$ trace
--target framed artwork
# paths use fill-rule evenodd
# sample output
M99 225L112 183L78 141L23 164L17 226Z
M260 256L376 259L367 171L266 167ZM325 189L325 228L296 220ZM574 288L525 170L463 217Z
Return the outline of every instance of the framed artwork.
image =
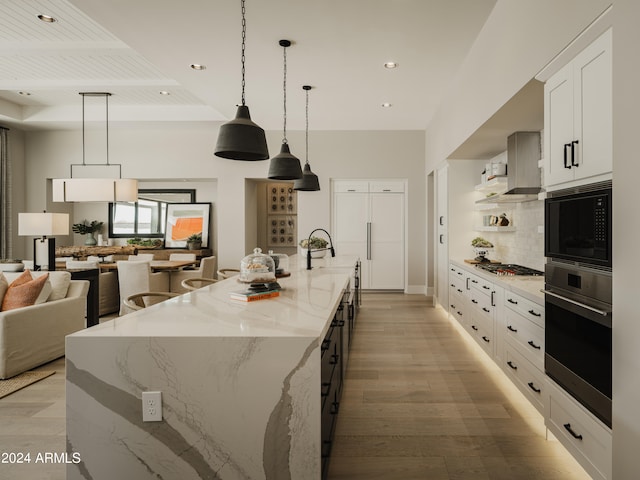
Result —
M209 227L211 208L211 203L174 203L167 205L167 210L165 236L165 248L187 248L187 241L190 236L194 234L201 234L202 238L202 248L209 248Z

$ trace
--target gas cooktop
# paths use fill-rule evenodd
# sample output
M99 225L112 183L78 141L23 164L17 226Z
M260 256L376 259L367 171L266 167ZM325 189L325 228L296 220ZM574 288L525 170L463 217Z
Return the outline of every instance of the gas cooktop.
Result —
M504 276L519 276L523 275L534 276L540 276L544 274L544 272L527 267L514 264L478 264L476 267L497 275Z

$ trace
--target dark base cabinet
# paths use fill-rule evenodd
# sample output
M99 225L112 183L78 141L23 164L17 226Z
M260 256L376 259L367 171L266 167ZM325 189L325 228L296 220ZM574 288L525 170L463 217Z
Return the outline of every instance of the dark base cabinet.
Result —
M321 378L322 414L321 418L322 464L322 478L325 479L327 475L337 417L339 411L341 394L345 378L349 351L357 314L359 297L359 281L358 272L356 268L356 276L353 290L345 292L334 318L321 346Z

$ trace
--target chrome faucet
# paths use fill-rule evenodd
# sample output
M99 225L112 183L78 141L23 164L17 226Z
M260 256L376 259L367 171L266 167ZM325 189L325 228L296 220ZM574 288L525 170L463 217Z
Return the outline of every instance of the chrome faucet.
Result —
M318 250L330 250L332 257L335 257L335 250L333 246L332 239L330 235L326 230L321 228L317 228L312 231L309 235L308 240L308 245L310 244L312 235L317 231L322 231L328 236L329 240L329 248L317 249ZM307 247L307 270L312 270L311 261L311 249Z

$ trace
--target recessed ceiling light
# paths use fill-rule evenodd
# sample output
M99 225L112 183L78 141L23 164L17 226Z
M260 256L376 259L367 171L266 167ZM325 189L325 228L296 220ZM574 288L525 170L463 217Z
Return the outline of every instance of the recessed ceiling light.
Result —
M21 91L16 92L20 95L26 96L30 96L31 94L30 92L22 91Z
M57 21L54 17L49 16L49 15L40 14L36 17L42 21L46 23L53 23Z
M206 66L205 65L197 64L191 64L190 67L195 70L205 70L206 68Z
M388 102L384 102L386 103L382 103L381 106L385 108L389 108L392 107L392 104Z
M385 68L389 69L393 69L398 67L399 65L398 63L394 62L386 62L384 65Z
M170 95L170 92L166 91L162 90L164 91L160 91L159 94L167 96Z

